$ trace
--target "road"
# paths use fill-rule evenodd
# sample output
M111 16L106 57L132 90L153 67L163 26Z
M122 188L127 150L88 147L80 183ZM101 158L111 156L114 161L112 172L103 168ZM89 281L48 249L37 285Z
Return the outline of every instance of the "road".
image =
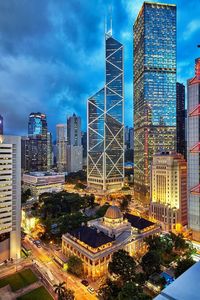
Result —
M49 248L43 247L39 248L34 244L26 237L24 241L24 244L30 247L32 251L32 258L40 270L49 280L52 284L56 284L60 282L66 282L67 288L69 288L75 291L75 299L78 300L92 300L99 299L94 295L92 295L88 292L86 287L81 284L80 280L73 276L68 274L61 269L55 262L53 259L53 250Z

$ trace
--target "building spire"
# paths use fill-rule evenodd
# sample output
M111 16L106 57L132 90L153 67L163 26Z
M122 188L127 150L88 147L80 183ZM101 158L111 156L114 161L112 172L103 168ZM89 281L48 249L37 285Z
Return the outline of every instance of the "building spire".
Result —
M107 17L105 17L105 33L106 39L107 39L112 36L112 6L110 6L109 11L109 27L108 29L107 22Z

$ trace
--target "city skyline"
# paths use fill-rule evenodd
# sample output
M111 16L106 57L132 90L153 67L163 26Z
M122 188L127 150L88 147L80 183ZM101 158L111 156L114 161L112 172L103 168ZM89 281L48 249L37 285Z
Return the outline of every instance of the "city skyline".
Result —
M104 5L100 0L95 3L95 10L92 3L88 4L85 0L81 4L76 1L66 3L62 2L58 5L53 2L43 1L39 10L37 3L19 2L17 6L12 2L0 4L1 10L5 16L1 19L2 37L2 45L0 50L2 59L2 67L0 72L1 84L1 113L4 118L5 134L18 134L23 135L27 133L27 119L29 114L36 110L46 114L50 131L55 135L55 125L64 121L66 117L74 112L82 117L84 131L86 127L86 99L102 86L104 65L103 61L104 33L104 15L110 16L110 5ZM194 60L198 55L197 43L200 30L200 24L198 17L200 8L195 5L195 1L163 1L161 2L177 4L177 38L178 54L177 69L178 81L186 85L186 79L191 77L194 65ZM132 53L132 27L143 1L137 1L133 3L129 1L112 1L112 13L114 32L115 37L125 45L125 124L132 126ZM34 14L37 8L41 13ZM79 30L77 24L81 25L82 31ZM16 110L14 103L21 109ZM192 10L192 19L189 15ZM29 17L23 18L26 13ZM9 18L5 17L8 12ZM94 27L91 32L91 25ZM72 16L67 20L67 16ZM56 116L53 115L56 110Z

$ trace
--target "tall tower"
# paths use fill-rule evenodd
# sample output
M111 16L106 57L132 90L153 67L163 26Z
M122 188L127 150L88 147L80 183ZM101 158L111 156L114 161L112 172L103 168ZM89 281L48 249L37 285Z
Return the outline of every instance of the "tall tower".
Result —
M176 6L169 4L152 3L144 2L136 20L134 26L134 179L135 197L139 200L149 202L150 190L150 168L153 154L162 151L170 151L175 149L176 137Z
M70 116L67 120L67 169L68 173L75 172L82 170L83 162L83 149L81 139L81 118L73 114L73 116Z
M0 114L0 135L3 135L3 118Z
M188 113L187 118L187 145L188 179L188 197L189 219L189 226L193 232L193 239L200 241L200 58L195 60L196 66L195 78L188 80L187 89L187 108Z
M11 258L16 259L20 258L21 246L21 137L8 136L2 135L4 136L0 136L0 163L1 167L0 172L0 263L5 260Z
M94 95L88 99L88 124L87 133L88 139L87 166L88 186L105 191L119 189L123 186L124 176L124 82L123 59L123 45L112 37L112 29L105 36L105 59L106 67L105 86Z
M177 153L181 153L186 159L186 140L185 119L186 115L185 110L185 86L182 84L177 82L176 85L176 100L177 98L176 105L176 114L177 130L177 134L176 132L177 138Z
M31 171L46 171L47 169L47 126L46 115L41 113L31 113L29 116L28 128L29 146L30 164L29 162L30 170Z
M47 170L51 170L53 163L53 157L52 159L53 153L52 137L52 136L51 132L47 132Z
M56 158L57 156L57 167L59 172L61 172L66 171L67 167L67 132L67 128L66 124L57 124L56 127L56 139L57 153Z

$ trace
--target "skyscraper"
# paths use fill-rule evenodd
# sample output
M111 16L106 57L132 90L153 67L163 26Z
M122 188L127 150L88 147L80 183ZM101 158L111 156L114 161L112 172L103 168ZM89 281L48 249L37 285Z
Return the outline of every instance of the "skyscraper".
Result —
M68 118L67 121L67 170L70 174L72 172L78 172L76 171L82 170L83 162L83 149L81 141L81 118L74 114Z
M46 171L47 169L47 126L46 115L38 112L39 113L32 113L29 115L28 130L28 135L30 143L29 144L29 157L30 161L29 165L30 171Z
M149 201L150 181L150 168L152 160L152 155L160 151L174 150L176 142L176 6L169 4L152 3L144 2L136 20L134 26L134 179L135 197L143 201Z
M53 149L52 140L52 136L51 132L47 132L47 170L51 170L53 163Z
M105 52L106 74L106 79L105 86L95 94L88 99L88 126L87 130L88 142L88 153L87 174L88 186L106 191L107 190L119 189L123 186L124 176L124 100L123 55L123 45L112 37L112 31L110 30L105 36Z
M0 135L3 135L3 118L0 114Z
M185 126L186 128L185 119L185 86L182 84L177 82L176 85L176 116L177 130L176 134L177 140L177 152L180 153L186 158L186 144L185 131L186 133Z
M187 120L187 151L188 173L188 195L189 217L189 226L193 232L193 239L200 241L200 58L195 60L196 66L195 78L188 80L187 89L187 108L188 113Z
M56 139L57 153L56 158L57 156L57 167L59 172L66 172L67 168L67 130L67 126L64 124L57 124L56 127Z
M187 165L186 161L182 155L178 153L172 152L163 152L153 156L151 175L151 194L150 213L153 218L161 223L163 231L180 231L183 226L187 225Z
M0 262L10 258L16 259L20 258L21 246L21 141L20 137L9 136L0 136L0 201Z

